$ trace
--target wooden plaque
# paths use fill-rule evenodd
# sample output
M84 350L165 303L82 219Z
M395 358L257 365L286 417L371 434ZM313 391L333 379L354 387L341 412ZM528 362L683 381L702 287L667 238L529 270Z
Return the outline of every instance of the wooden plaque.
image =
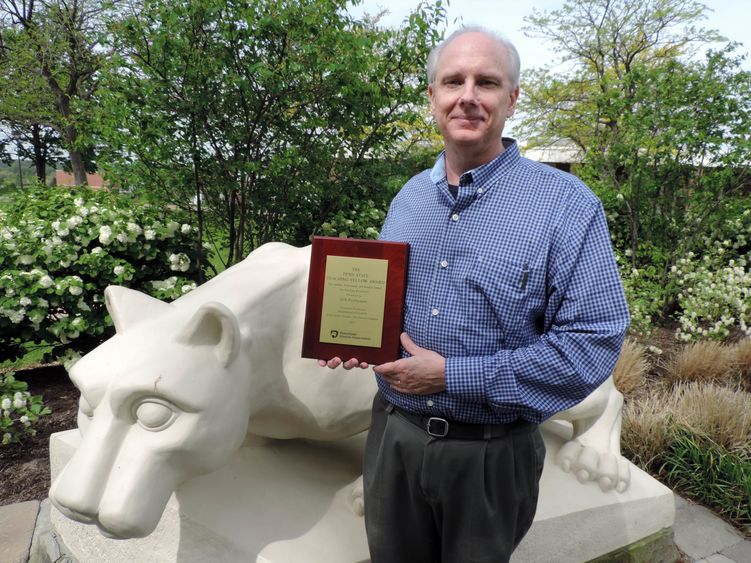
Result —
M302 351L302 357L328 360L337 356L344 361L354 358L375 365L398 359L405 298L408 251L408 243L326 237L314 237L312 244Z

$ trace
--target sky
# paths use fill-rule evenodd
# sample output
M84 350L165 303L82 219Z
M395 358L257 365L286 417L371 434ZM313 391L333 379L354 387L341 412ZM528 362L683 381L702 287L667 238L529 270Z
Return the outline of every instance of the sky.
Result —
M531 0L526 2L518 0L450 0L448 7L449 33L462 24L478 24L502 33L514 43L520 53L523 69L544 66L555 58L555 54L549 50L541 40L526 37L521 29L525 25L523 18L531 13L533 8L539 11L551 11L563 6L563 0ZM747 54L751 51L751 2L747 0L704 0L702 3L709 8L703 27L717 30L727 39L744 44L740 51ZM388 14L381 20L387 26L398 26L419 3L419 0L364 0L361 5L349 9L352 14L358 16L363 13L376 14L383 9L388 10ZM745 60L744 68L751 70L751 56ZM722 45L718 44L711 47L717 48Z

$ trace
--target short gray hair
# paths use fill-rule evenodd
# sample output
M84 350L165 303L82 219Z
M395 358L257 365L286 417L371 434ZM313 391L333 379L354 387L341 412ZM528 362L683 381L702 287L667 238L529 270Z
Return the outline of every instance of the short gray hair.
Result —
M435 80L437 72L437 63L444 48L455 39L467 33L482 33L494 39L505 51L508 57L510 65L510 78L512 83L512 87L515 88L519 85L520 69L521 65L518 51L510 40L501 34L490 30L481 26L465 26L455 31L440 43L433 47L427 59L427 75L429 84L433 84Z

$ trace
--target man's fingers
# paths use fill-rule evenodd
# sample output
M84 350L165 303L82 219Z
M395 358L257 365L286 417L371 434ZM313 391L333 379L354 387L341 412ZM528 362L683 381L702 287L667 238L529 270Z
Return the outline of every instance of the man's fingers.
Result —
M344 361L343 367L346 369L351 369L360 365L362 364L355 358L350 359L345 362Z
M409 335L405 332L402 332L400 336L400 340L403 347L410 355L413 355L421 349L420 347L416 345Z
M325 364L328 366L332 369L336 369L340 366L342 362L341 358L337 357L336 358L332 358Z
M398 371L397 366L397 362L388 362L374 367L375 372L383 377L387 378L393 374Z
M334 369L341 365L344 369L349 370L358 367L362 369L367 369L370 365L366 362L360 362L357 358L352 358L343 363L339 357L335 357L327 361L328 360L319 359L318 362L319 366L324 367L328 367Z

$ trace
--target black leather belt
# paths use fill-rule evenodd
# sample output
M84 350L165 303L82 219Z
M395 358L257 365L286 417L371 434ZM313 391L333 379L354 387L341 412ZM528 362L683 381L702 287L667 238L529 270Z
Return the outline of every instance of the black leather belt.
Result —
M418 414L407 411L388 402L386 412L394 412L416 426L425 430L428 435L437 438L442 438L472 440L486 440L506 436L512 433L528 432L534 429L537 425L519 418L512 422L504 424L478 424L452 421L440 417Z

